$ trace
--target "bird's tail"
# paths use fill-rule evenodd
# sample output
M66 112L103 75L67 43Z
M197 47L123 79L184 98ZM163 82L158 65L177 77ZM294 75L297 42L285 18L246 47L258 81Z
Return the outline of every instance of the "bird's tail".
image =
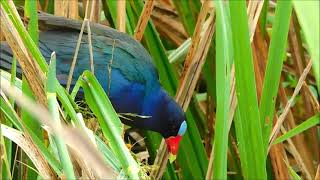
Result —
M12 67L13 58L13 54L10 47L9 46L6 42L2 41L0 44L0 69L10 72ZM20 65L17 65L16 72L18 77L21 77L22 71Z

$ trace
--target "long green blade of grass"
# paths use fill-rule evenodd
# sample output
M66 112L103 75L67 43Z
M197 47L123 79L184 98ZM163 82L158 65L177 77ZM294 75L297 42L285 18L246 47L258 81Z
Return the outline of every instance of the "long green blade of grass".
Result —
M245 146L244 139L247 139L248 135L248 132L244 131L243 128L243 124L239 110L239 108L237 108L234 115L234 119L236 135L237 140L238 144L238 151L239 149L241 167L242 177L247 178L248 178L249 175L248 174L250 170L248 163L252 159L251 155L247 153L250 150L246 150L250 147ZM241 143L242 142L244 143Z
M7 151L6 151L8 148L6 146L5 140L3 135L2 134L2 124L0 127L0 141L1 141L0 143L3 148L4 148L2 152L2 160L0 161L4 161L1 163L3 163L1 168L3 169L0 171L2 176L3 176L2 179L6 179L5 178L12 180L10 168L11 166L9 162L9 158L7 158L10 157L11 155L10 153L9 156L8 155ZM12 144L10 143L9 143L10 145Z
M11 162L12 156L11 158L12 148L12 141L10 141L9 139L5 139L4 140L3 135L0 127L0 131L1 145L4 149L3 150L3 160L4 164L1 168L1 173L2 179L3 179L7 178L12 179L11 174L11 169L10 171L11 166ZM13 63L11 67L11 71L12 75L10 79L10 85L14 86L16 77L16 59L13 57L12 59ZM12 122L9 120L8 120L4 114L0 114L0 117L2 124L9 125L7 126L12 127ZM13 98L9 98L9 101L12 107L14 107L14 100ZM0 104L2 100L2 96L0 99L0 101L1 99ZM9 153L9 157L8 155Z
M232 30L233 44L236 80L236 88L238 103L238 110L239 116L236 125L241 126L237 128L242 130L243 135L238 138L241 163L243 160L246 164L242 164L243 170L245 175L245 179L267 179L266 170L266 159L263 141L263 137L260 122L258 105L254 75L253 63L248 26L248 20L246 10L246 1L230 1L231 28Z
M28 23L28 32L34 43L35 43L37 46L39 37L38 36L38 21L37 6L37 2L35 1L25 1L25 16L29 18L30 19ZM22 108L21 116L23 121L27 124L29 125L29 126L36 135L41 139L43 139L43 133L44 133L39 123L26 111ZM28 83L25 77L23 75L22 80L22 90L24 94L33 99L34 99L34 96ZM33 171L28 171L27 175L29 179L33 179L37 178L38 175ZM32 167L34 167L32 163L28 160L27 164Z
M284 57L286 51L287 41L287 36L289 29L289 25L291 14L292 9L291 0L281 1L277 2L275 17L272 29L272 36L268 56L268 61L264 80L262 93L260 105L260 110L261 126L263 130L265 148L267 148L271 129L273 124L273 120L275 108L275 105L278 89Z
M306 120L302 123L289 131L276 139L273 143L273 144L277 144L282 142L292 137L297 135L310 128L316 126L314 125L320 124L320 115L319 113L315 115Z
M320 43L319 38L320 40L320 15L319 13L320 1L309 1L293 0L293 2L294 8L298 18L301 28L305 37L307 45L307 49L311 56L311 59L313 63L313 70L314 74L317 84L318 89L318 93L320 93L320 59L319 55Z
M49 67L49 69L47 81L47 93L46 91L48 102L48 108L57 126L61 126L59 110L58 109L58 105L56 97L56 85L55 81L56 73L56 58L54 52L51 57L51 63ZM68 150L66 145L61 137L56 137L55 135L54 139L57 146L59 157L65 173L67 178L70 179L75 179L75 177L72 163L69 154Z
M188 38L187 40L176 49L171 52L168 56L169 62L173 64L182 62L185 58L191 45L191 38Z
M214 150L214 157L213 164L214 170L213 175L213 179L227 179L227 161L228 139L228 120L230 89L230 64L232 56L231 45L231 32L229 31L230 27L230 19L228 15L229 8L227 2L226 4L221 1L216 1L216 12L217 16L216 21L216 54L217 58L216 73L216 78L218 86L216 87L217 99L216 121L215 128L214 145L212 151Z
M13 87L14 86L16 82L15 83L16 77L16 71L17 67L16 63L17 61L15 57L12 58L11 73L10 83ZM12 152L12 141L5 139L4 141L4 145L6 150L6 154L11 154ZM8 168L9 170L11 166L11 162L12 158L11 156L7 156L8 166L6 167L4 165L3 170L2 170L3 172L2 177L8 177L12 175L7 175L7 170L5 169L4 168ZM13 98L10 97L9 100L12 107L16 106L15 105L15 102ZM12 123L11 122L6 120L7 121L3 122L5 124L10 127L12 127ZM2 137L2 133L0 131L0 133Z
M260 20L260 24L263 35L267 35L266 34L267 29L266 31L267 20L269 5L269 0L264 0L263 8L261 14Z
M121 169L121 165L117 157L112 151L109 146L108 146L97 136L95 136L96 143L99 150L104 156L109 165L115 170L115 171L120 173Z
M105 14L109 14L111 15L111 18L106 18L110 20L113 19L113 22L110 24L113 24L115 29L117 26L118 28L117 24L117 20L116 20L118 15L117 10L117 1L109 0L102 0L104 6ZM133 35L133 29L129 21L128 15L126 13L126 32L129 34ZM128 6L129 2L128 3L127 1L126 6ZM106 12L106 10L108 10L107 13Z
M10 79L11 85L14 85L15 84L16 76L17 72L16 74L17 66L17 60L14 56L12 59L11 72L11 81ZM10 100L10 102L14 108L14 99L12 98L8 99Z
M25 1L25 16L29 18L30 20L28 24L28 32L30 36L35 44L38 44L38 22L37 7L37 3L34 1ZM43 137L41 128L39 123L27 112L23 109L22 110L22 117L23 121L30 125L30 126L33 130L38 136L39 138ZM34 99L30 86L29 86L27 81L23 75L22 80L22 89L23 93L27 95L29 97Z
M289 171L291 175L293 180L301 180L301 178L297 173L297 171L296 173L292 167L291 167L289 163L285 161L286 166L287 166Z
M95 77L88 71L84 71L82 78L82 86L84 90L85 98L90 108L97 117L103 133L105 137L108 141L109 145L114 153L116 154L123 168L127 174L131 179L139 179L138 173L139 171L139 167L136 162L131 155L129 151L123 141L121 136L122 128L121 122L115 111L112 106L112 105L105 92Z
M38 32L38 22L37 5L37 1L25 1L25 15L29 18L28 31L30 35L36 44L38 44L39 37Z
M176 8L180 18L189 36L192 36L195 26L197 19L198 14L201 8L201 2L198 0L176 0L171 1L173 2Z
M316 79L318 88L318 93L320 93L320 58L319 54L320 44L319 40L320 38L320 16L319 12L320 2L318 1L309 1L293 0L294 9L297 15L301 28L306 40L308 52L310 53L311 57L314 75Z

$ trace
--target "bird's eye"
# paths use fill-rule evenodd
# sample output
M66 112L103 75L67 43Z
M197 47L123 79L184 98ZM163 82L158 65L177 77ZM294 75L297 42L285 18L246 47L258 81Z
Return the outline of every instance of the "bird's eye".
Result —
M185 133L187 129L187 125L186 121L183 121L180 126L178 133L178 135L183 136Z

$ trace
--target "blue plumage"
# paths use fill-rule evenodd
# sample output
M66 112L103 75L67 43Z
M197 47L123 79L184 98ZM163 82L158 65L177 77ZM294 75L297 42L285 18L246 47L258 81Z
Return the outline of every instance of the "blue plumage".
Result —
M104 33L92 34L92 40L94 55L94 61L95 75L109 97L115 109L119 113L131 113L146 116L150 116L150 118L143 118L135 117L133 121L122 118L123 123L140 128L155 131L161 133L163 137L167 138L173 136L177 136L181 125L185 121L185 116L183 111L159 84L157 72L151 60L150 56L140 43L137 42L124 33L120 33L112 29L103 27ZM50 54L55 50L57 57L57 77L62 85L66 85L70 67L73 57L79 33L78 29L66 28L60 28L42 32L41 31L40 36L39 48L46 59L50 60ZM87 34L84 34L82 40L73 78L73 85L84 70L90 70L89 51L88 49ZM6 66L0 66L4 69L8 69L11 59L9 50L2 42L1 47L1 54L0 63ZM185 124L182 129L185 129Z

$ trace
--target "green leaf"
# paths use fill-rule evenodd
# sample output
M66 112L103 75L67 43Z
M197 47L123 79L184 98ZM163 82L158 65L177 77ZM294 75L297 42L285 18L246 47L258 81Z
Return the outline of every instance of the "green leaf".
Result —
M109 14L110 14L112 19L113 19L113 22L110 24L114 24L114 28L118 27L117 26L117 14L118 16L117 9L117 3L118 3L117 1L109 0L102 0L104 5L105 5L104 8L105 11L104 11L106 15ZM126 14L126 30L129 34L133 34L133 33L129 20L128 14ZM129 3L129 2L127 0L126 5L127 7ZM110 11L107 11L108 10Z
M121 165L117 157L112 151L99 137L95 135L95 138L97 146L101 153L104 155L105 159L107 162L115 171L120 173L121 169Z
M30 19L28 23L28 32L33 41L37 46L38 42L38 22L37 1L25 1L25 16L29 18ZM32 130L41 139L43 139L43 131L39 123L33 118L31 114L30 114L22 108L21 113L22 120L28 124ZM24 76L23 75L22 82L23 84L22 89L23 93L29 97L33 99L34 99L34 96L28 83ZM32 171L28 171L27 175L29 179L34 179L38 176L36 172ZM34 167L34 166L29 159L27 163L30 167Z
M59 106L56 97L56 84L55 80L56 76L56 59L55 54L54 52L51 56L51 61L49 68L47 80L47 84L46 93L48 101L48 108L53 118L53 119L58 126L61 125L59 110L58 111ZM75 179L75 173L74 175L73 165L66 145L61 137L55 136L53 138L57 147L60 160L67 178L70 179Z
M252 56L248 26L248 20L246 10L246 1L229 1L230 5L231 25L233 41L234 59L235 66L236 86L238 105L236 122L237 136L239 145L239 149L242 168L245 179L267 179L266 168L266 157L264 148L262 131L260 121L258 105L254 75L253 60Z
M301 28L306 40L307 45L307 49L311 56L311 58L313 65L313 69L314 75L316 79L318 90L319 95L320 93L320 59L319 55L320 43L319 38L320 40L320 30L319 26L320 18L319 9L320 5L320 1L294 0L293 1L294 8L298 18Z
M261 126L263 130L264 140L264 146L266 150L273 122L274 113L275 109L275 105L281 74L284 56L286 53L287 39L292 8L291 1L287 0L288 1L281 1L277 2L277 4L275 16L275 20L273 24L272 31L272 35L268 55L268 61L266 69L261 98L260 106L260 110Z
M197 17L201 7L201 2L198 0L174 0L171 2L173 2L180 18L189 36L193 36L192 35L194 31L194 28L197 21Z
M231 43L232 39L230 29L230 25L229 8L228 4L221 1L216 1L215 5L216 9L216 54L217 58L216 67L216 78L218 86L216 86L217 100L216 120L215 129L214 144L214 148L212 148L212 153L214 157L213 162L213 179L227 179L227 161L228 139L228 119L230 96L230 63L232 60L232 47Z
M261 30L264 36L266 35L267 31L266 24L267 26L267 20L268 12L269 4L269 0L264 0L263 8L261 12L260 20Z
M285 165L286 164L291 175L293 179L294 180L301 180L301 177L296 173L298 172L295 172L288 162L285 161Z
M191 45L191 38L188 38L187 40L176 49L171 52L168 57L170 63L174 64L176 63L180 63L180 62L184 61L185 58L188 52Z
M26 1L25 4L26 13L26 17L30 18L30 20L28 24L28 33L29 33L32 40L35 44L38 44L38 19L36 3L35 1ZM33 119L31 115L27 112L22 109L22 113L21 111L23 121L30 125L30 129L31 127L36 134L37 134L39 138L42 138L43 134L40 125L37 120ZM28 83L24 76L22 78L22 90L24 94L33 99L34 99L34 96Z
M25 1L25 14L29 19L28 27L28 31L33 40L37 45L38 43L39 38L38 31L38 18L37 5L37 1Z
M315 115L306 120L302 123L289 131L276 139L273 143L273 144L277 144L282 142L290 138L299 134L308 129L317 125L318 124L320 124L320 113L319 113Z

